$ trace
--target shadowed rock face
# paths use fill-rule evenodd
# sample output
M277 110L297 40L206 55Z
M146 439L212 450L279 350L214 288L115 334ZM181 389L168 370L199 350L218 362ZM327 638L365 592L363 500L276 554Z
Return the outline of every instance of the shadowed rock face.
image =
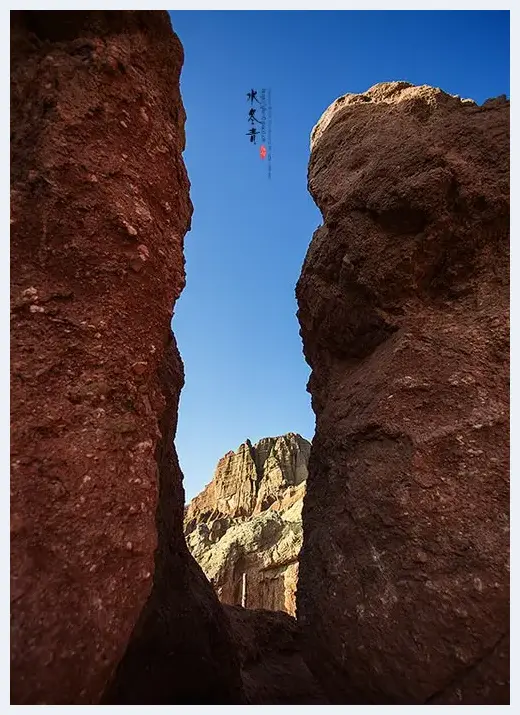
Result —
M296 289L304 350L312 369L309 387L317 420L303 512L304 534L297 599L297 615L307 640L308 662L333 703L507 703L509 699L509 498L508 439L509 104L503 97L480 106L433 89L398 82L377 85L364 94L343 96L327 110L313 132L308 187L323 215L323 224L315 233Z
M302 656L302 639L295 619L285 613L262 610L245 609L238 606L225 606L224 610L230 619L234 643L239 657L247 704L256 705L306 705L329 704L321 689L309 670Z
M183 159L185 115L178 88L183 51L165 12L11 12L11 312L11 461L11 699L14 704L97 704L131 636L130 646L104 699L109 703L237 703L242 699L238 664L228 633L228 621L203 573L189 554L184 541L182 477L172 443L176 427L177 402L183 382L182 364L169 329L172 307L184 285L183 242L192 211Z
M299 553L302 540L301 512L304 494L310 443L299 435L291 433L280 437L262 439L253 446L248 440L235 451L225 455L218 463L213 480L187 507L185 519L187 542L191 552L213 584L221 601L228 604L244 605L250 608L281 610L294 615Z

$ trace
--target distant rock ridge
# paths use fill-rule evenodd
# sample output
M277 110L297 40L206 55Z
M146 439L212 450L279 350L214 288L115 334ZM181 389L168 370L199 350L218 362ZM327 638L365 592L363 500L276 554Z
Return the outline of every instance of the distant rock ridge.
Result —
M255 445L248 439L234 451L230 451L219 460L212 480L199 495L192 500L185 511L185 530L188 546L208 577L212 582L221 601L229 604L295 613L295 596L298 568L298 556L302 541L301 511L305 489L310 443L298 434L290 433L283 436L262 438Z
M199 495L195 497L185 509L186 532L190 533L194 526L208 516L246 517L257 514L275 504L281 493L304 482L307 477L307 463L310 450L310 443L298 434L290 433L283 436L262 438L255 445L248 439L238 447L237 451L229 451L219 460L212 480Z

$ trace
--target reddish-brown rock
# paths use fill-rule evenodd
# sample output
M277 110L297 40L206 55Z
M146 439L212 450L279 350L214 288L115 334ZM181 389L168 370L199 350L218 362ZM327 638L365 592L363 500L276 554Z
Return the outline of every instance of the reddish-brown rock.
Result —
M314 234L297 288L304 351L312 369L309 387L317 420L303 512L304 535L297 599L297 614L307 640L309 663L333 703L507 703L509 699L509 496L508 445L509 104L504 98L479 106L430 87L415 87L403 82L377 85L363 95L345 95L329 108L313 131L308 187L323 215L323 224Z
M229 638L227 621L209 584L187 551L182 531L183 503L182 479L172 444L184 371L169 328L173 305L184 285L183 239L190 224L189 184L182 159L185 115L178 88L183 52L166 12L95 11L11 12L11 312L11 467L11 699L13 704L96 704L133 631L131 646L106 697L111 702L181 703L239 702L242 695L237 661ZM157 544L156 512L159 539L154 579L154 554Z

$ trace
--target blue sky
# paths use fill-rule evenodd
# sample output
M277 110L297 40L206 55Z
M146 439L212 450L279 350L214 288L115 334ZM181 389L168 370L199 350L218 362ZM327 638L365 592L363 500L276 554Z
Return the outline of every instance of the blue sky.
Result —
M188 500L210 482L217 459L249 437L252 441L293 431L312 439L315 421L306 387L309 371L302 354L294 290L312 233L321 221L306 187L310 132L324 110L341 94L364 91L380 81L406 80L416 84L430 84L478 102L509 91L509 13L503 11L171 11L172 25L184 45L185 61L180 85L187 114L187 146L184 156L190 179L194 213L191 232L186 235L187 286L175 309L173 325L185 366L186 383L181 400L176 441ZM267 176L267 166L247 137L248 90L271 89L272 119L271 180Z

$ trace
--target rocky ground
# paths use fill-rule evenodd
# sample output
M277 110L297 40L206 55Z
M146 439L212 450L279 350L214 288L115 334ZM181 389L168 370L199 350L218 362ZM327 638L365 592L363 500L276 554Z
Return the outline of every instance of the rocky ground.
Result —
M238 653L247 703L259 705L306 705L329 704L324 694L308 668L303 657L303 645L300 631L294 618L280 611L256 610L245 609L239 606L226 606L225 610L230 620L234 643Z

